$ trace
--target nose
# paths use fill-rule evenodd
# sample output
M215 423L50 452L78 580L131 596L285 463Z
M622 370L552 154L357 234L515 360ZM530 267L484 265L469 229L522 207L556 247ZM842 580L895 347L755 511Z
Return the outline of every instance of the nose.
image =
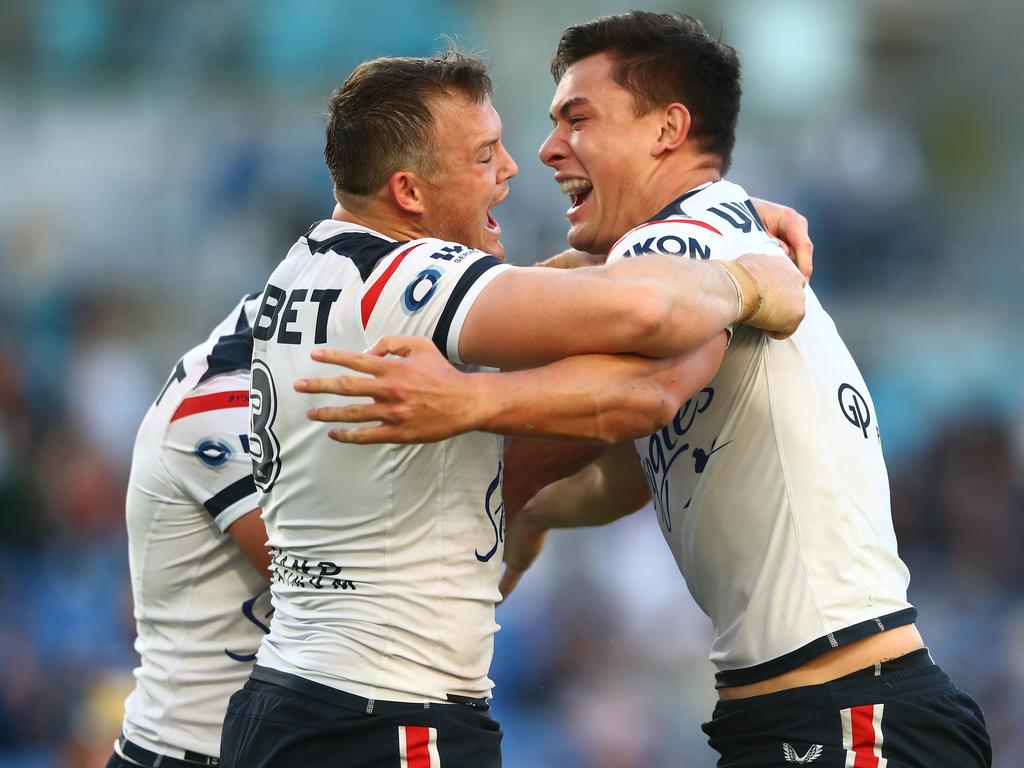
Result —
M567 157L565 143L559 133L557 125L549 134L539 149L539 158L544 164L554 168Z
M500 150L503 155L501 182L507 181L518 174L519 169L517 164L503 144L500 144Z

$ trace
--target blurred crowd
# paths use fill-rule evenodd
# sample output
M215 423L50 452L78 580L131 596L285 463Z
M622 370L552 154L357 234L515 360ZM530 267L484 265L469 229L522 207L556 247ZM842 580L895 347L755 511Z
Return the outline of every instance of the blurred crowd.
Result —
M319 105L359 59L389 53L420 55L438 48L440 32L455 33L491 56L510 148L523 169L499 215L513 260L526 263L562 248L564 200L532 154L544 136L551 85L543 65L564 24L621 8L611 2L569 2L557 10L446 0L257 3L127 3L116 0L16 0L0 7L0 162L15 182L0 186L0 658L0 768L100 768L109 754L135 663L123 504L134 431L179 355L204 335L242 293L257 290L295 237L331 209L329 182L322 167ZM1014 52L1024 11L1008 1L969 25L911 13L923 4L785 2L775 8L788 34L832 41L826 54L846 63L812 80L809 67L772 51L766 60L745 36L752 4L696 2L687 6L741 49L749 76L733 178L754 193L793 204L809 216L816 247L814 287L857 358L874 395L891 478L894 517L923 634L939 662L987 711L999 768L1024 766L1024 560L1024 358L1019 341L1017 225L1024 152L1016 138L1024 128L999 52ZM500 611L493 678L509 768L690 768L714 763L699 727L714 702L707 621L690 599L649 510L602 529L555 533L543 558ZM760 89L772 66L806 79L789 89ZM798 102L814 93L819 109Z

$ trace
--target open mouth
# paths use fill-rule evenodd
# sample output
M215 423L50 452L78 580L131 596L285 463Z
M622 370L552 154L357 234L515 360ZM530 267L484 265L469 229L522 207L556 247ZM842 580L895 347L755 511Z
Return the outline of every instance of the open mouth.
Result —
M593 189L593 185L589 179L581 178L564 179L559 182L562 193L569 196L571 203L570 212L580 207L589 196Z
M486 218L485 227L489 232L496 233L500 233L500 225L496 221L490 211L489 209L486 214Z

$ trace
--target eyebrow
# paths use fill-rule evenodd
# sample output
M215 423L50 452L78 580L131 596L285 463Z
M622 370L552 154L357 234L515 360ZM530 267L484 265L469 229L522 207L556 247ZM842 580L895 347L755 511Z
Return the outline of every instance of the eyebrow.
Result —
M571 98L564 102L558 110L558 115L563 118L576 106L589 103L589 100L585 97L581 96L577 96ZM553 123L556 122L556 118L554 114L549 112L549 117Z
M478 152L482 150L487 148L492 147L497 144L500 140L500 138L493 138L482 142L476 147L475 151Z

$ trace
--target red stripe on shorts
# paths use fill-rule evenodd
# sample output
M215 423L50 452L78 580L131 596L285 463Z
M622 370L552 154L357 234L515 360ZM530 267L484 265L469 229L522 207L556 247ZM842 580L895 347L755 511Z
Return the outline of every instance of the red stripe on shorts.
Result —
M874 705L865 705L851 708L852 744L851 748L855 755L854 768L878 768L880 760L875 753L875 743L876 737L873 723Z
M406 755L408 768L431 768L430 754L428 749L429 737L429 728L420 726L405 726L406 742Z

